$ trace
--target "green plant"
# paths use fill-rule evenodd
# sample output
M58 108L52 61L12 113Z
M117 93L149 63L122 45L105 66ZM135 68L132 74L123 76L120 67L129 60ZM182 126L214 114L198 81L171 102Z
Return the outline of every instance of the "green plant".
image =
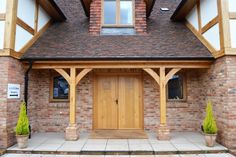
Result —
M26 103L24 102L22 102L20 107L20 111L18 120L17 125L15 129L16 135L28 135L29 133L29 122L26 112Z
M206 111L206 116L203 122L203 127L204 133L209 134L216 134L218 129L217 128L216 122L213 114L212 107L212 102L210 101L208 101Z

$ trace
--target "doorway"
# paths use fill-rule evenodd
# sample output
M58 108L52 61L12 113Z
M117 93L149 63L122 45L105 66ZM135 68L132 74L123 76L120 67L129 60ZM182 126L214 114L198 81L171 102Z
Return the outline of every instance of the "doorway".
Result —
M139 74L95 74L94 81L94 91L93 126L93 130L105 129L105 130L109 129L116 130L143 130L144 126L143 125L143 107L142 86L141 75Z

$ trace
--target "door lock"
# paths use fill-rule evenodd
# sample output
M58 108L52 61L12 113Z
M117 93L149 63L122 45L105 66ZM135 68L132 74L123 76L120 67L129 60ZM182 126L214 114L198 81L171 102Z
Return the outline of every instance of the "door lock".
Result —
M115 101L118 106L118 99L115 100Z

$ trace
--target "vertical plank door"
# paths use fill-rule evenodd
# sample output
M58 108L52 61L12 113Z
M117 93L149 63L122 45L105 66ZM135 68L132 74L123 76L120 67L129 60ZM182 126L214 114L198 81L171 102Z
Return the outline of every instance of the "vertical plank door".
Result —
M142 118L142 111L141 86L141 79L139 75L135 76L130 75L132 76L119 76L119 94L118 92L119 98L119 103L118 114L119 118L118 120L119 124L118 128L121 129L142 129Z
M115 76L106 76L98 75L97 78L96 93L95 107L96 112L95 115L94 119L95 123L94 128L97 129L118 129L118 118L117 120L118 114L118 106L116 101L117 97L117 77Z

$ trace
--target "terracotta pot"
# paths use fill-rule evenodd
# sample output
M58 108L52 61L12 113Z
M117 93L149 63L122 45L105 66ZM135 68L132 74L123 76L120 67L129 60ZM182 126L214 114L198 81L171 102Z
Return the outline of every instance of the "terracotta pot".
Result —
M16 135L17 145L18 143L18 148L23 149L27 147L28 143L28 141L29 135Z
M215 145L216 141L216 135L218 134L205 134L205 138L206 144L208 147L213 147Z

